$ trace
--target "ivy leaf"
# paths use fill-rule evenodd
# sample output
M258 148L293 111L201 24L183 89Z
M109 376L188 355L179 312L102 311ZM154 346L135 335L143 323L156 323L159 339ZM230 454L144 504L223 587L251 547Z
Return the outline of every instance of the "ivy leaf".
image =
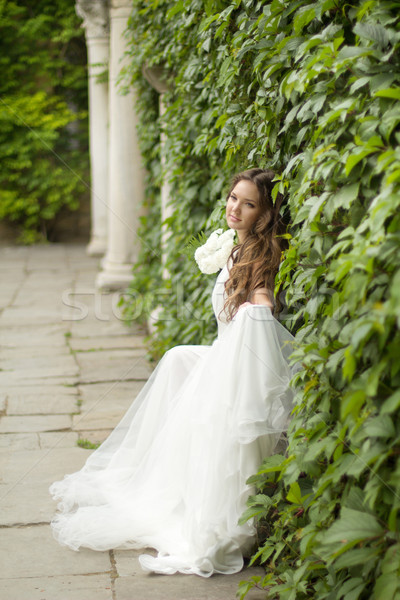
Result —
M299 34L303 29L306 26L315 18L315 6L310 5L303 7L297 11L294 21L294 30L296 34Z
M374 152L378 149L373 147L367 148L367 147L362 150L349 156L346 161L345 167L345 171L346 175L349 175L354 167L366 157Z
M364 428L365 436L385 438L395 436L395 430L392 419L386 414L382 414L372 419L367 422Z
M372 515L367 513L354 510L343 506L340 517L324 534L323 539L323 544L348 544L349 542L358 543L376 538L381 536L385 533L383 527L379 524L377 519Z
M302 497L300 488L299 483L295 482L290 485L290 487L289 491L287 495L287 500L292 503L297 504L302 504Z
M355 33L361 37L377 43L381 48L385 48L390 42L390 37L387 31L382 25L378 24L361 23L357 23L353 30Z
M343 569L347 569L354 566L361 565L365 565L368 561L372 559L376 559L379 555L379 549L375 548L364 548L360 549L353 549L346 552L337 558L334 562L335 568L339 570Z
M374 599L379 600L388 600L389 598L397 600L400 596L400 579L398 573L384 573L379 576L374 587Z
M338 597L348 600L357 600L364 589L364 582L362 578L356 577L352 577L343 583L337 590Z
M385 401L382 406L381 414L387 414L395 412L400 406L400 390L398 390L388 398Z
M360 408L364 404L366 397L365 390L356 390L352 391L345 395L341 404L341 415L344 420L350 413L355 420L358 417Z
M328 206L329 214L331 215L340 208L342 208L346 210L350 208L352 202L357 198L359 189L359 182L346 185L341 188L330 198L328 202Z
M177 0L173 5L168 11L166 15L166 19L170 19L177 14L184 11L185 5L184 0Z
M380 90L374 92L374 96L378 97L389 98L393 99L400 100L400 88L389 88Z

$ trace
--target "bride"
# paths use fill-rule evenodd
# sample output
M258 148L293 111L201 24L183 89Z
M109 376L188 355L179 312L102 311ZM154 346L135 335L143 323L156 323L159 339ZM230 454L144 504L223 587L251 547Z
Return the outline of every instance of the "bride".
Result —
M251 549L255 534L254 523L237 524L252 490L245 482L258 468L263 458L273 453L281 433L285 430L293 396L288 386L291 374L288 362L293 338L272 315L274 279L280 263L282 238L278 203L272 201L273 171L253 168L234 177L226 205L227 226L237 232L238 245L228 248L228 261L219 273L212 295L213 308L218 324L218 337L211 346L178 346L167 352L121 422L105 442L90 456L82 470L52 485L49 492L60 501L52 526L56 540L76 550L82 545L95 550L151 547L158 551L158 556L140 555L140 563L145 570L167 574L179 572L207 577L215 573L233 574L243 568L243 555ZM200 259L205 247L196 254Z

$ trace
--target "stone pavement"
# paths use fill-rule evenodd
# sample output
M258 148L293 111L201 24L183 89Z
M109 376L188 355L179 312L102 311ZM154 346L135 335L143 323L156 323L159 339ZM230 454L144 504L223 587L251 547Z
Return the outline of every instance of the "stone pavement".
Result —
M78 446L102 441L117 423L142 387L151 370L145 356L143 341L144 330L138 325L129 328L122 322L117 293L94 292L94 283L98 260L86 256L84 246L51 245L45 246L0 248L0 518L1 533L0 554L0 598L12 600L235 600L238 582L263 571L251 569L233 576L214 576L209 579L185 575L163 576L143 573L138 563L136 551L97 552L86 549L76 552L60 546L53 539L49 524L56 507L48 493L48 486L54 481L82 467L91 450ZM265 592L255 590L247 596L247 600L263 600Z

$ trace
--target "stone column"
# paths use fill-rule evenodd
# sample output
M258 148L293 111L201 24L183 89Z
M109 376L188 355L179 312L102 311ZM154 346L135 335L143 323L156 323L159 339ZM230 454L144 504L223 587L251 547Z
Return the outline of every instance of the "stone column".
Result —
M163 279L168 279L170 275L165 266L166 260L166 248L168 239L172 231L168 231L168 227L165 223L165 220L173 215L173 207L171 203L171 188L166 171L165 141L166 135L162 126L161 133L161 149L160 153L161 157L162 179L161 198L161 208L162 230L161 234L163 274ZM161 119L165 112L165 105L163 100L164 92L159 97L159 108Z
M76 0L76 12L83 20L83 26L85 30L88 55L89 105L90 159L91 177L91 239L87 249L88 255L101 255L105 253L107 246L107 215L108 193L108 82L98 78L103 72L108 70L109 50L109 29L108 6L107 0Z
M144 197L144 174L136 129L138 120L135 111L135 94L132 90L125 94L120 92L117 81L121 70L128 59L123 55L126 49L124 36L131 7L131 0L112 0L110 12L110 57L109 90L109 186L108 243L107 252L102 264L102 269L97 278L97 286L101 289L119 289L127 286L132 278L132 265L136 260L139 247L137 236L138 220Z
M164 221L173 214L173 208L171 202L171 196L170 185L166 171L166 156L165 151L166 133L162 124L161 127L161 144L160 153L162 177L161 198L161 220L162 224L161 239L161 250L162 252L161 259L163 267L163 276L166 280L170 275L165 267L166 257L166 245L171 232L167 230L168 228ZM159 94L159 110L161 125L163 120L162 118L166 110L164 102L164 94L172 88L168 83L169 73L162 67L155 66L151 67L143 66L142 73L146 79Z

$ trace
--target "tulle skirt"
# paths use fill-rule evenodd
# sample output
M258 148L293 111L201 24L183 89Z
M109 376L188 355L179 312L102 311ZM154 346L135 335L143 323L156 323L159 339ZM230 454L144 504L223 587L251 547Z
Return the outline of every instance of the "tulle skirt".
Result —
M286 427L293 394L288 386L291 373L287 360L292 337L273 317L266 307L251 306L242 309L212 346L179 346L167 352L121 422L105 442L90 456L82 470L51 485L50 492L59 502L59 512L51 523L56 540L75 550L82 546L98 550L117 548L156 548L158 556L141 555L140 560L144 569L161 573L191 573L207 577L215 573L236 573L243 567L243 556L252 546L255 532L253 523L237 524L252 490L245 482L257 469L263 458L273 453L278 439Z

